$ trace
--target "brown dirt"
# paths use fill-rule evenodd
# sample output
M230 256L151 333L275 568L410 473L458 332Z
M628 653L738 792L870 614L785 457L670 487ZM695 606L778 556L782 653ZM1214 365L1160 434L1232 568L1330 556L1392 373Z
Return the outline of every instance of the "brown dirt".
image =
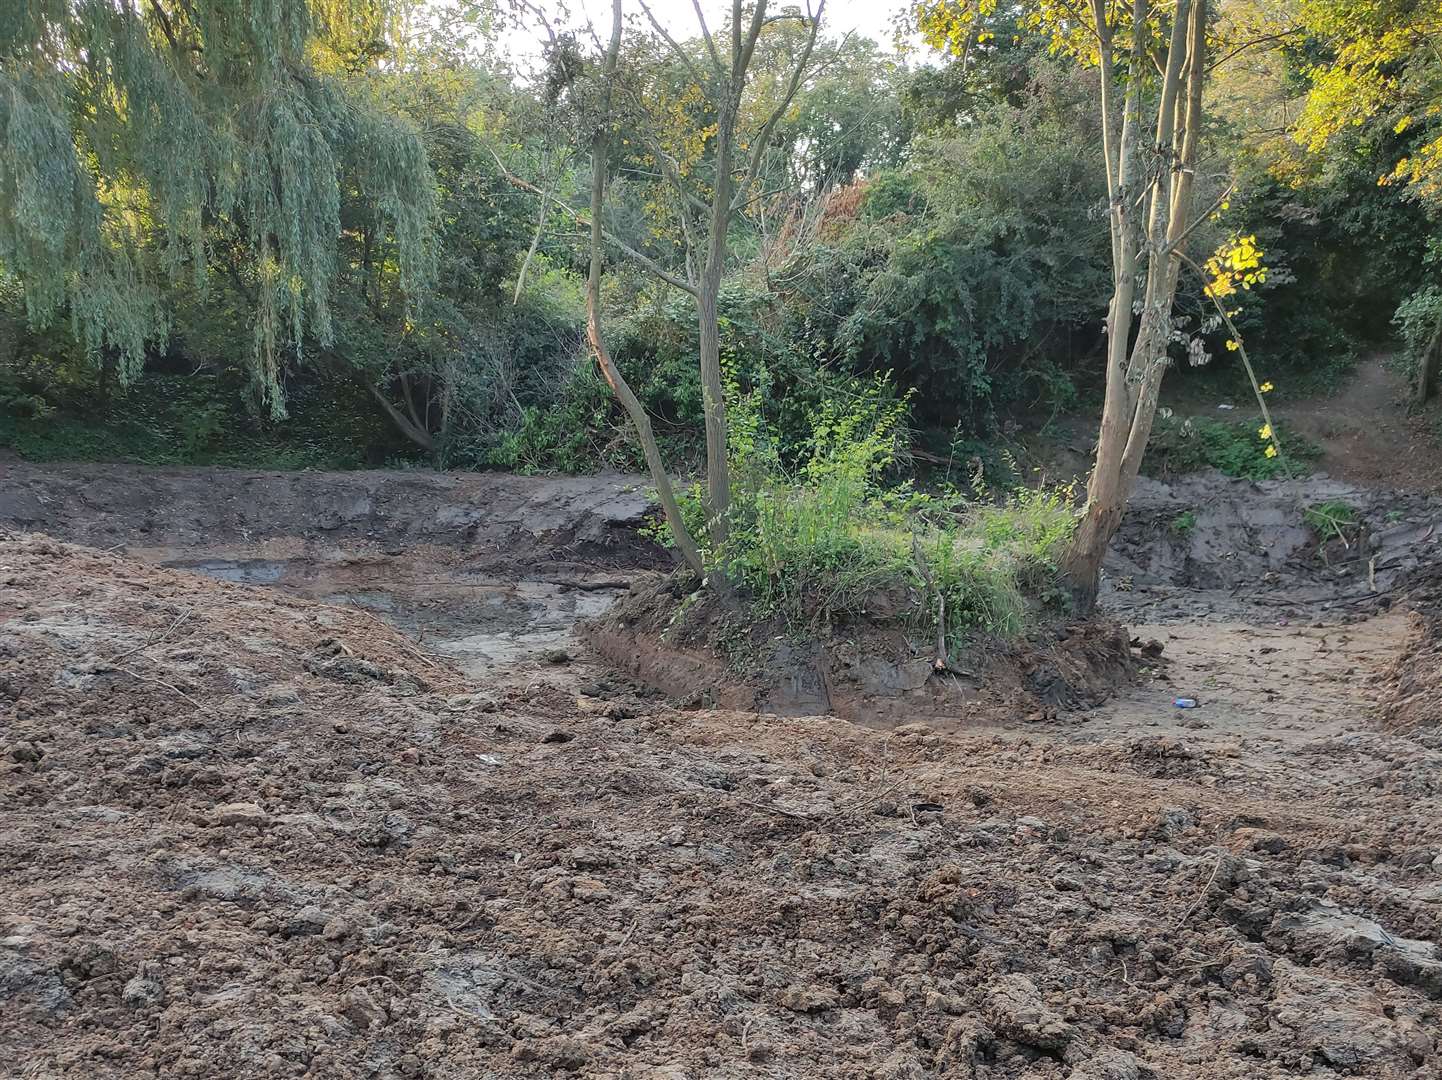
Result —
M1282 757L1207 731L1091 738L1083 730L946 735L920 723L881 733L839 720L669 708L625 693L578 696L549 685L492 691L365 614L35 537L0 540L0 864L5 882L0 950L0 1041L21 1076L588 1077L637 1080L725 1077L1025 1080L1269 1080L1301 1076L1433 1077L1442 1073L1442 864L1442 744L1434 733L1300 732Z
M760 620L711 593L686 596L677 577L638 584L607 611L584 624L582 636L601 656L648 686L658 687L677 703L788 715L829 714L874 727L889 728L914 720L926 720L947 731L982 727L1023 716L1036 721L1056 714L1058 710L1098 705L1129 684L1136 665L1125 629L1113 620L1097 619L1044 628L1018 644L975 638L957 652L944 670L938 670L934 651L916 643L897 619L854 620L819 633L791 634L783 619Z
M1390 730L1407 731L1442 728L1442 563L1420 567L1410 575L1405 583L1411 608L1411 634L1386 671L1382 680L1385 692L1381 710L1382 724Z
M1393 730L1410 730L1442 727L1442 615L1434 612L1416 615L1413 634L1388 671L1386 681L1388 692L1381 718L1385 726Z
M1276 416L1323 447L1323 456L1318 466L1337 479L1364 487L1442 493L1442 403L1434 402L1421 412L1409 412L1409 389L1402 378L1387 367L1386 356L1373 356L1359 363L1347 385L1333 395L1277 405Z

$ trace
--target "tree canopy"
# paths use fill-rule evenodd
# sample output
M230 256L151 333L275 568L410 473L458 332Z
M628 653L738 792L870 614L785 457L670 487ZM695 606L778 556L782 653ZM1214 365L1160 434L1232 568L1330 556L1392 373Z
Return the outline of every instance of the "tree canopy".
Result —
M22 283L28 317L37 324L67 313L86 352L113 351L126 375L138 372L147 351L163 342L171 324L164 286L185 277L200 291L216 271L230 273L249 302L256 395L274 411L280 410L279 355L286 344L298 352L307 325L322 343L332 338L332 290L339 271L342 202L346 186L362 188L395 237L396 260L407 290L422 288L429 277L436 185L417 129L352 85L382 56L390 12L379 4L204 0L114 4L103 0L23 0L0 14L0 263Z

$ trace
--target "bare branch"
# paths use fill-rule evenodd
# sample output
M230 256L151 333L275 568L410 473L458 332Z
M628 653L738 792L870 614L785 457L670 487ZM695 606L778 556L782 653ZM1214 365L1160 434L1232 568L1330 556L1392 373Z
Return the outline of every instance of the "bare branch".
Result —
M806 73L817 38L827 0L821 0L811 18L811 30L801 55L797 61L782 100L766 120L752 145L750 159L743 179L732 202L733 212L747 201L749 190L759 173L764 155L776 125L790 106ZM754 39L749 48L754 51Z
M1162 250L1161 255L1171 255L1177 252L1188 238L1197 228L1211 217L1227 199L1235 188L1237 181L1232 181L1214 201L1206 211L1193 219L1183 232L1173 241L1167 244Z
M645 0L640 0L641 6L656 33L664 40L678 60L684 65L699 88L705 89L706 81L698 68L682 47L658 20Z
M693 5L702 34L714 67L717 73L723 75L725 70L718 53L713 36L709 30L699 0L693 0Z
M627 244L610 232L602 230L606 241L616 247L651 273L665 282L694 296L699 292L695 284L668 271L654 260ZM511 173L494 149L488 148L505 178L514 186L548 200L571 217L579 224L590 227L591 223L587 217L558 198L533 184Z
M542 9L528 0L519 0L520 4L536 18L547 35L549 43L554 49L557 43L557 36L548 18Z
M1280 40L1300 34L1304 32L1303 27L1293 27L1288 29L1271 34L1265 35L1243 42L1208 65L1206 71L1210 72L1241 53L1255 46Z

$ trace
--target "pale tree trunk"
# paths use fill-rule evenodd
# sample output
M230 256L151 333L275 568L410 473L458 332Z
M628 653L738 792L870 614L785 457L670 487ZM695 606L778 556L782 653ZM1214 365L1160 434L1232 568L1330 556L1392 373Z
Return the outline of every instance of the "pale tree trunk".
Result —
M1186 235L1191 220L1193 179L1202 119L1202 91L1206 68L1205 46L1206 0L1178 0L1158 106L1155 148L1171 157L1164 174L1161 162L1156 163L1146 184L1140 184L1138 154L1143 76L1148 65L1147 0L1134 0L1127 89L1119 138L1113 133L1111 111L1114 94L1112 36L1101 0L1094 0L1092 10L1101 48L1103 118L1113 255L1114 291L1109 309L1104 407L1094 467L1088 483L1086 507L1063 564L1078 609L1086 613L1095 605L1102 563L1134 485L1155 417L1181 260L1174 254ZM1145 279L1140 324L1132 344L1136 280L1144 268Z
M636 431L672 537L687 566L699 575L705 574L701 555L683 520L670 477L666 470L646 411L613 361L605 344L601 328L601 278L604 255L604 233L602 224L611 118L611 92L619 55L622 31L622 0L613 0L613 28L603 67L602 106L592 144L592 175L590 213L590 260L586 291L587 336L602 374L627 413Z
M728 233L731 221L732 179L732 147L734 136L735 111L727 107L719 119L716 154L716 175L705 256L695 296L698 315L700 352L699 359L707 449L707 522L713 553L723 552L729 533L730 488L726 408L720 360L719 294L725 267Z
M1442 360L1442 318L1438 319L1425 350L1419 358L1413 389L1413 403L1417 406L1424 405L1432 396L1435 391L1438 376L1439 364Z
M409 416L394 405L385 394L372 380L365 378L363 384L399 431L419 447L430 453L434 453L435 449L434 439L429 430L415 418L413 408L408 408ZM406 405L410 405L408 397Z

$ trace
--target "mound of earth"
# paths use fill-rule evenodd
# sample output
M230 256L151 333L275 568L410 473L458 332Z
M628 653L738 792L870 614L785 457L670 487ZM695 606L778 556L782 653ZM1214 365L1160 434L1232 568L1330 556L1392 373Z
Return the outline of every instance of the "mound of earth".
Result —
M25 1075L78 1077L585 1077L638 1080L738 1077L1019 1080L1280 1080L1285 1077L1434 1078L1442 1069L1442 779L1442 744L1434 737L1355 732L1295 746L1281 759L1252 755L1245 741L1131 736L1083 746L1041 737L949 736L917 723L883 734L835 719L674 710L635 699L567 695L552 687L491 693L367 615L25 535L0 539L0 1017L0 1044Z
M609 610L585 623L581 635L599 654L645 685L658 688L680 703L790 715L828 714L882 728L922 718L956 730L1003 716L1040 719L1060 709L1097 705L1130 680L1136 665L1125 629L1111 620L1083 621L1042 630L1019 644L975 638L965 651L938 666L935 649L922 648L896 619L856 620L819 636L790 634L781 619L759 620L712 592L687 596L680 578L639 583Z
M1381 717L1384 726L1394 730L1442 727L1442 614L1434 613L1417 617L1414 633L1405 650L1397 659L1386 674L1387 697L1382 706Z
M1412 632L1407 642L1382 678L1385 693L1380 712L1382 723L1391 730L1409 730L1442 727L1442 564L1430 564L1410 573L1401 584L1401 590L1412 611Z

